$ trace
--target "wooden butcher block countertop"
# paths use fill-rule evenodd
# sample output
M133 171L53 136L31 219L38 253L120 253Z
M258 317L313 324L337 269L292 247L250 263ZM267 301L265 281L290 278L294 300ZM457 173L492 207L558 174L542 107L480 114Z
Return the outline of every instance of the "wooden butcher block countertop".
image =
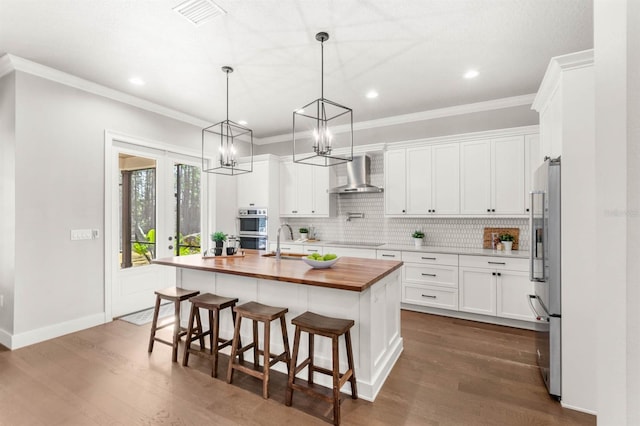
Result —
M201 254L157 259L151 262L155 264L222 273L272 280L352 291L361 292L402 266L403 262L397 261L369 259L351 257L340 257L332 267L325 269L314 269L300 259L285 258L278 260L274 257L264 257L265 252L252 250L245 250L245 257L233 257L203 258Z

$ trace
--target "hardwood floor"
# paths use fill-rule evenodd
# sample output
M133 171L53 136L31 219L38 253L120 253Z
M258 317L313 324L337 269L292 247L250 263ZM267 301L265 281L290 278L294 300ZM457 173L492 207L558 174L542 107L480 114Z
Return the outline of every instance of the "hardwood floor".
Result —
M279 373L273 373L269 401L261 398L261 382L249 376L237 373L231 386L227 384L222 373L218 379L211 378L209 361L191 356L189 368L171 362L170 347L158 344L151 355L146 354L150 325L140 326L117 321L14 351L0 350L0 425L102 425L106 424L245 425L325 425L331 422L331 408L329 404L298 392L294 394L293 407L284 406L286 376ZM563 408L549 397L535 365L533 334L528 331L412 312L402 311L403 353L374 403L352 399L343 393L342 425L596 425L595 417ZM220 361L220 372L226 372L227 358L223 356Z

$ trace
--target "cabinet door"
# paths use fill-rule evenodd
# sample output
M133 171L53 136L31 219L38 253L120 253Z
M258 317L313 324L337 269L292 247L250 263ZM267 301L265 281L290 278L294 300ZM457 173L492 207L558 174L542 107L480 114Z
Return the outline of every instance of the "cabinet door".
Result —
M406 150L390 150L385 153L384 172L385 186L384 190L385 204L385 213L388 215L402 215L406 214Z
M313 210L314 176L315 169L319 169L320 167L311 165L296 163L295 166L295 177L297 189L297 214L306 216L310 216Z
M460 267L459 270L459 310L469 312L486 315L496 315L496 280L495 271L485 269L465 268Z
M543 157L540 152L540 137L537 135L526 135L525 140L525 212L530 213L530 204L531 200L530 193L533 189L533 174L542 163Z
M532 311L529 306L529 294L534 294L534 288L533 283L529 281L529 277L527 272L506 271L500 271L497 276L497 316L507 318L530 321L536 320Z
M460 214L460 193L459 166L460 162L459 153L459 144L448 144L446 145L436 145L432 147L432 159L431 163L432 173L432 201L431 205L432 213L439 214Z
M284 162L280 164L280 216L289 216L297 214L297 197L296 168L296 164L292 162Z
M237 201L238 207L268 207L269 179L269 169L267 161L260 161L253 164L253 172L239 175L237 177Z
M329 216L330 212L330 198L329 189L330 183L330 167L313 167L313 187L311 192L313 196L313 208L311 212L314 215ZM300 181L304 182L304 175Z
M421 147L419 148L411 148L406 150L406 172L405 176L406 182L406 213L414 215L425 215L431 212L431 189L432 185L431 178L431 147Z
M327 246L323 246L323 253L326 254L332 253L338 255L336 256L356 257L374 259L376 258L376 250L370 249L365 249L346 247Z
M501 214L524 214L524 177L525 173L524 152L524 137L521 136L503 138L492 140L492 213Z
M491 140L482 140L481 141L465 142L460 144L460 200L461 204L460 209L460 214L486 214L490 213L491 207Z

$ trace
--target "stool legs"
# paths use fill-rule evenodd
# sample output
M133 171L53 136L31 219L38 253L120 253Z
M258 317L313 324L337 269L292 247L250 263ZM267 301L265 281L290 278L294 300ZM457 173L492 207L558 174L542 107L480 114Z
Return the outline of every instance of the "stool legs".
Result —
M349 379L351 386L351 391L352 399L358 399L357 388L355 374L355 369L352 348L351 338L349 329L345 334L345 338L347 353L348 367L351 372L351 376Z
M178 343L180 338L180 306L181 302L178 300L174 302L175 307L174 320L173 343L173 348L172 361L177 362L178 347Z
M155 340L155 336L157 328L157 322L159 313L160 305L161 300L159 296L156 296L156 300L153 319L152 321L150 337L148 349L148 351L150 354L153 350Z
M233 365L235 361L238 350L239 343L240 329L241 324L242 316L238 316L235 321L234 334L233 338L231 351L228 366L227 383L232 383L233 375ZM255 338L255 332L254 335ZM254 342L255 345L255 339Z

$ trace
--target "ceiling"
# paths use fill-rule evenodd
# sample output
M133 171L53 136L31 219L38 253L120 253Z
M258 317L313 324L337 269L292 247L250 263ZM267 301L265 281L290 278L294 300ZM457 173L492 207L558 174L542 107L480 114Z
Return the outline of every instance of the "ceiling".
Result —
M0 0L0 55L8 53L45 65L213 123L225 120L225 75L220 68L227 64L236 70L230 76L229 120L246 120L257 138L276 142L291 134L293 110L320 97L320 43L314 39L317 32L326 30L331 38L325 42L324 97L354 109L354 122L358 122L532 93L536 92L551 57L593 48L593 1L587 0L214 0L226 13L196 27L172 9L184 0ZM480 73L475 79L463 79L463 74L472 67ZM128 82L131 77L139 77L147 83L139 87ZM365 94L375 88L380 97L368 100Z

